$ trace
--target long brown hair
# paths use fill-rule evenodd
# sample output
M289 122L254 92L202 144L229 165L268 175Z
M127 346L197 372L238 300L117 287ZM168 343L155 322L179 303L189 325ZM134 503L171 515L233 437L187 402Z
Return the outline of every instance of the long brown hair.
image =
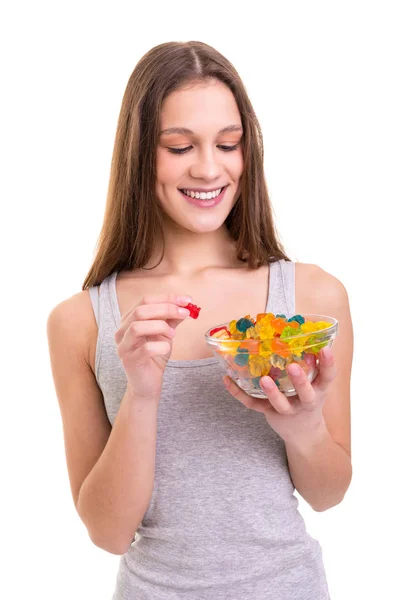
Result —
M207 82L215 78L228 86L235 98L241 117L243 129L243 148L244 166L241 181L241 194L225 222L230 235L236 243L238 259L246 262L251 269L282 259L288 260L275 228L264 172L264 149L261 129L243 83L233 65L213 47L198 41L163 43L153 48L142 57L131 74L123 98L116 131L104 219L97 244L95 257L83 285L83 290L100 283L114 271L133 270L144 266L152 256L157 234L162 236L162 213L155 194L156 172L156 159L162 102L169 94L191 82Z

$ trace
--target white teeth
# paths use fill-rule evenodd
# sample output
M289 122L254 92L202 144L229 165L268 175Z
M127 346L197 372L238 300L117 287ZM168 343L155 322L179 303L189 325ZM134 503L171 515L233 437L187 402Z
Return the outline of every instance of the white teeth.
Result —
M214 198L218 196L221 192L223 188L207 193L203 192L200 193L187 190L182 190L184 194L192 198L194 198L204 200L209 200Z

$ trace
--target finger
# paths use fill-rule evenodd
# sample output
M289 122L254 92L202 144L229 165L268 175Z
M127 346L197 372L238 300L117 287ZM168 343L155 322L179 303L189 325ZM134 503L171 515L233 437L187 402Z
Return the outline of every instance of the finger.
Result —
M257 398L251 396L245 392L228 376L224 376L223 381L226 388L233 397L241 402L245 406L250 409L263 413L267 412L271 408L269 402L267 398L263 399Z
M164 336L171 339L175 336L175 330L168 325L166 321L160 320L152 320L148 321L133 321L125 333L126 342L131 344L143 337L152 336Z
M301 403L306 409L312 410L315 406L316 398L316 394L315 390L308 379L306 374L302 368L299 365L291 363L287 368L287 372L292 382Z
M115 334L115 339L118 344L122 339L131 323L137 321L159 320L163 320L167 322L169 326L175 329L179 323L180 323L190 315L190 311L187 309L172 303L162 303L160 304L145 305L143 304L137 305L132 311L129 317L125 319L125 320Z
M121 352L121 345L118 349L118 354L123 364L134 363L136 367L139 367L147 362L149 358L158 357L165 357L169 355L170 351L170 346L168 341L145 341L144 343L135 349L129 352Z
M263 376L259 381L261 388L266 394L271 404L276 411L281 414L286 414L288 415L296 413L296 408L292 405L286 396L280 391L275 383L270 376Z
M141 305L164 304L174 304L182 306L186 306L190 302L192 302L192 298L187 295L179 295L168 293L169 294L148 295L144 296L139 303L134 306L121 317L121 323L127 319L137 307Z
M120 342L118 342L118 354L124 354L144 345L149 341L163 341L166 339L172 339L176 332L164 321L134 321L129 326ZM152 340L147 338L153 336ZM161 336L161 340L156 337Z
M136 339L147 336L164 336L171 339L175 336L175 329L170 327L166 321L162 320L150 320L146 321L132 321L121 328L115 333L115 340L118 345L124 340L125 344L133 344Z
M176 320L180 321L190 315L189 309L177 305L173 303L159 303L161 304L141 305L136 308L132 315L135 320L150 320L155 319L172 320Z
M325 392L335 378L337 374L337 369L333 353L330 348L326 347L321 350L318 355L319 361L318 373L313 383L314 389L315 389L321 392Z

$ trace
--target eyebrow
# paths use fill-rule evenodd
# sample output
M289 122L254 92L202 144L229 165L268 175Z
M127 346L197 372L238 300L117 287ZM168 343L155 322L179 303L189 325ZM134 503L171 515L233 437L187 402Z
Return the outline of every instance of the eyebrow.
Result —
M193 131L187 128L181 127L171 127L160 132L160 135L177 134L190 134L194 135ZM230 125L225 127L218 132L219 134L230 132L242 132L243 128L239 125Z

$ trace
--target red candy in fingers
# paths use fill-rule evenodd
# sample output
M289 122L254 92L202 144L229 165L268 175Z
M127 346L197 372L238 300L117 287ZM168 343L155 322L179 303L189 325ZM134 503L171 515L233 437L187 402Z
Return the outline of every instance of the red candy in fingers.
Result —
M201 308L191 303L188 303L185 308L187 308L190 312L190 317L194 318L192 319L197 319L199 315Z

